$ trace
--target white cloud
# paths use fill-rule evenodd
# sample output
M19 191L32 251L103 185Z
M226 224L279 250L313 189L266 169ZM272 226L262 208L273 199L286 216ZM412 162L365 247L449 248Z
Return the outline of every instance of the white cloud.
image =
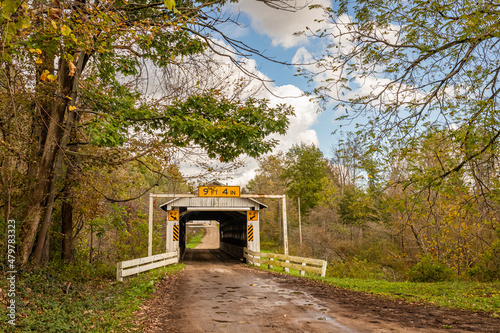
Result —
M420 100L426 96L410 85L398 85L392 79L382 76L386 64L373 64L372 71L369 76L364 71L368 65L364 64L365 59L359 53L359 43L354 42L359 36L359 32L353 17L343 14L330 22L326 30L325 39L328 44L327 49L320 49L312 47L300 47L296 52L292 61L298 69L308 74L312 80L314 87L319 89L330 98L329 105L333 106L340 101L347 101L365 96L379 96L370 102L371 106L377 107L382 103L409 103ZM389 45L398 43L402 35L402 26L390 24L384 28L376 27L373 32L373 36ZM344 114L350 109L339 105L334 117ZM347 70L352 63L359 68L360 72ZM349 90L345 89L345 85L349 86ZM360 117L359 121L363 121L363 117Z
M303 92L298 87L291 85L278 86L270 85L267 90L261 90L257 97L269 99L271 107L280 104L286 104L291 105L294 109L295 115L289 118L289 127L286 135L272 135L269 137L279 140L279 144L274 151L287 151L295 144L299 144L302 142L319 146L319 141L318 136L315 130L311 128L317 122L317 105L308 97L303 95ZM251 158L247 158L245 167L241 168L232 174L233 180L228 182L231 184L244 186L255 176L258 165L255 159Z
M176 91L182 88L182 94L197 93L213 88L220 89L225 96L229 98L236 97L243 98L251 96L268 99L270 107L280 104L288 104L294 108L295 115L289 118L289 129L285 135L273 135L269 138L278 139L280 144L274 150L288 151L294 144L304 143L319 145L318 134L311 128L317 120L317 106L308 96L304 96L302 90L295 86L291 85L276 86L271 80L262 73L256 70L256 62L250 59L242 61L241 66L246 70L259 79L251 79L243 74L228 58L211 54L210 57L218 63L207 67L205 71L197 67L193 68L195 75L190 75L189 65L185 65L182 69L171 68L168 73L170 77L178 77L177 81L169 82L168 86L163 87L168 95L168 91ZM246 166L217 176L218 180L230 184L244 186L255 176L255 172L258 167L256 160L249 157L241 157ZM181 171L185 176L192 177L205 173L199 165L203 160L207 165L218 168L227 166L217 160L209 161L200 157L201 150L193 149L190 162L187 157L178 158L181 162ZM209 175L205 175L204 180L211 180ZM265 90L262 81L267 82ZM159 82L161 77L152 80ZM185 79L180 78L181 74Z
M272 87L272 92L280 96L295 96L281 99L274 96L268 96L272 104L286 103L293 106L295 111L295 116L290 118L289 131L283 136L276 136L274 137L280 140L279 150L286 151L291 148L293 144L297 144L301 142L310 143L317 145L320 145L316 131L312 130L311 128L316 122L318 114L316 113L317 105L306 96L302 96L302 91L298 88L292 85L284 85L286 86Z
M302 31L308 28L314 31L324 27L324 23L315 21L323 15L323 11L321 8L309 9L308 6L315 4L326 6L331 6L330 0L297 0L292 2L296 5L297 11L289 11L272 8L260 1L241 1L234 5L249 16L252 28L260 34L268 35L272 40L273 46L282 46L286 48L292 47L307 42L307 36L294 36L295 33Z
M306 96L302 96L302 91L298 88L292 85L287 85L283 86L269 86L269 91L265 90L259 91L257 97L269 99L271 107L284 103L293 106L295 111L295 116L289 118L289 129L285 135L273 135L269 137L279 140L279 144L274 151L287 151L295 144L305 143L319 145L319 140L316 131L310 128L315 124L318 115L316 111L318 106ZM231 185L235 185L244 186L255 176L258 165L254 158L247 157L243 157L244 166L226 173L220 175L218 180ZM201 169L199 168L187 165L182 165L181 170L185 176L192 176L200 173ZM211 164L215 166L220 166L221 162L214 160ZM293 97L280 98L276 96L295 96Z

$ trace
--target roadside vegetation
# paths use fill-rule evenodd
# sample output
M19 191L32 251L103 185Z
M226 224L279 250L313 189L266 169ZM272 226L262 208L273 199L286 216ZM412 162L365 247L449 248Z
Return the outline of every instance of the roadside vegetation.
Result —
M367 292L385 297L403 299L409 302L426 303L444 307L473 311L482 311L490 313L493 317L500 317L500 283L485 282L481 283L466 281L456 281L434 282L430 283L422 282L391 282L382 280L364 279L340 278L333 278L329 277L322 280L331 285L352 290Z
M140 310L141 306L154 292L156 283L165 276L177 273L184 268L183 263L160 268L131 277L125 278L123 282L116 282L114 275L115 266L94 268L90 265L66 266L53 264L32 272L24 271L19 272L16 288L17 292L17 317L15 326L2 325L9 332L122 332L141 331L143 318L136 316L136 311ZM6 308L2 307L2 318L6 318Z
M188 228L187 233L187 237L186 248L190 249L194 249L201 241L204 235L205 228Z

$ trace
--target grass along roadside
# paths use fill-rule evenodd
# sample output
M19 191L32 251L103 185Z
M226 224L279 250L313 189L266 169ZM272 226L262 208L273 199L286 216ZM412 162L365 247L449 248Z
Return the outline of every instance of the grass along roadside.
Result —
M128 278L121 282L110 279L99 278L83 279L69 278L67 274L62 273L53 268L49 269L45 268L28 274L20 272L18 276L16 308L16 326L5 327L13 332L122 332L141 331L133 315L134 311L138 310L142 303L151 296L155 289L155 284L166 275L174 274L183 269L184 264L177 264L157 269ZM6 308L2 306L2 318L6 318Z
M186 248L190 249L194 249L199 243L201 243L202 238L203 238L205 229L203 228L198 228L192 236L188 236L188 240L186 244Z
M333 286L356 291L366 292L394 299L401 299L412 302L426 303L442 307L473 311L481 311L489 313L494 317L500 317L500 282L483 283L468 281L454 281L425 283L403 282L390 282L383 280L355 279L351 278L338 278L328 277L324 278L306 272L304 277L320 281L322 281ZM269 271L288 274L295 276L300 276L300 272L291 268L289 273L284 272L282 267L275 267L271 269L266 265L261 265L260 267L252 266L253 267Z
M483 311L489 313L494 317L500 317L500 282L485 283L465 281L429 282L425 283L407 282L390 282L382 280L369 280L345 278L321 278L321 280L331 285L352 290L372 293L391 298L403 299L412 302L423 302L443 307L474 311Z

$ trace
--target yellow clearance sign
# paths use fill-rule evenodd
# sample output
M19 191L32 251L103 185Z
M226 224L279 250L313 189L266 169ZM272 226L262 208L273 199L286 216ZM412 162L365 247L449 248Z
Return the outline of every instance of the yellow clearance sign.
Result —
M201 197L240 197L240 187L238 186L201 186L199 187L198 196Z
M168 220L171 221L178 221L179 219L179 211L175 210L172 210L168 211Z

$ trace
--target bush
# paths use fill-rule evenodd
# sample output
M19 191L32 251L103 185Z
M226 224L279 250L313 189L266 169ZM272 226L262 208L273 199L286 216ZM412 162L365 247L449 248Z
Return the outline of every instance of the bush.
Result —
M491 282L500 280L500 240L497 240L485 254L481 257L479 261L470 268L467 272L469 276L474 278L480 281L489 281Z
M436 282L450 280L453 275L453 270L441 262L435 262L431 256L425 256L421 258L420 262L411 268L408 274L410 281L415 282Z
M327 277L347 278L368 279L386 280L391 281L398 280L397 274L393 269L369 262L366 260L359 260L355 258L350 260L333 262L328 266L327 273Z

